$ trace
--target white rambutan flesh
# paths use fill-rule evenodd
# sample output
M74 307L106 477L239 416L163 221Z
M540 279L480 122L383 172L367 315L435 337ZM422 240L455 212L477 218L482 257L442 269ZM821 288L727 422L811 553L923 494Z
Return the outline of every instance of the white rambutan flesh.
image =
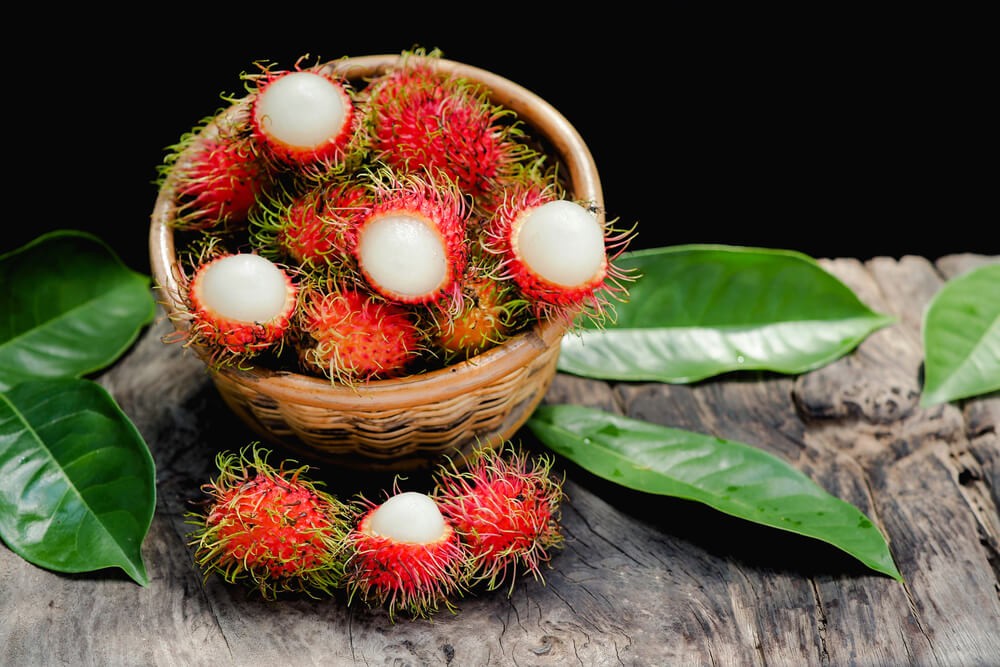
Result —
M554 200L541 205L525 213L513 242L514 249L523 264L531 271L548 282L563 286L572 287L588 283L604 270L606 255L604 231L596 215L579 204L566 200Z
M434 226L418 215L398 214L388 214L372 220L364 226L358 241L358 257L363 270L369 279L380 292L400 295L405 298L416 298L436 292L449 277L445 241Z
M392 619L397 610L407 610L415 617L431 615L442 604L454 611L452 596L463 593L469 575L468 554L451 524L446 522L434 498L419 492L402 492L394 495L378 506L370 508L346 539L349 554L345 566L345 580L349 603L357 596L370 605L385 605Z
M286 274L275 264L262 256L250 253L228 255L218 260L207 267L197 284L200 302L218 315L227 319L248 323L269 321L286 313L290 296Z
M373 536L387 537L398 543L417 544L426 544L438 541L446 535L446 524L436 502L427 495L417 492L402 492L387 499L372 515L368 524L368 529Z
M340 134L349 112L343 92L338 84L323 76L312 72L301 71L290 73L277 79L261 92L255 111L260 126L277 141L289 146L311 148L319 146Z

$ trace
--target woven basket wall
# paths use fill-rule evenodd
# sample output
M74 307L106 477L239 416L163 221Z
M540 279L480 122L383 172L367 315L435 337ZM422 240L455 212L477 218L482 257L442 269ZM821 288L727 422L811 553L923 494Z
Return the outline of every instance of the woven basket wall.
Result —
M338 465L376 470L428 469L446 455L461 458L470 453L473 446L492 446L512 437L543 398L555 374L561 326L547 324L521 334L500 347L473 360L412 378L371 382L356 391L345 388L331 388L329 382L300 375L226 369L213 372L212 377L225 402L263 438L306 453Z
M473 359L438 370L403 378L370 382L358 387L340 386L320 377L256 367L245 371L230 367L208 369L225 403L262 439L340 466L378 472L425 470L451 457L461 466L462 458L477 446L494 446L513 437L544 397L556 373L560 339L567 329L566 323L545 321ZM603 222L603 199L598 174L589 150L572 125L545 101L519 85L485 70L442 59L439 66L489 87L492 100L514 110L521 121L550 146L553 155L566 170L569 195L594 204ZM154 282L169 316L183 310L178 288L184 274L178 262L171 220L176 208L166 185L159 193L151 219L150 248ZM358 80L378 74L397 63L399 55L382 55L338 60L325 65Z

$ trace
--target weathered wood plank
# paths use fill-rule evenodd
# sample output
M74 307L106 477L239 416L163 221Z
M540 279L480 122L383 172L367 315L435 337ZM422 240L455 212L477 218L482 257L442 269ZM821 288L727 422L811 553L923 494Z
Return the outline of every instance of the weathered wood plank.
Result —
M863 281L855 263L834 262L828 268L843 278L871 307L898 317L896 324L869 337L854 355L798 379L796 399L806 417L815 421L807 430L807 442L846 453L862 468L874 502L873 515L889 537L896 561L906 580L906 601L891 596L878 602L883 618L875 617L866 634L876 629L891 641L910 644L905 654L920 664L991 664L1000 653L995 638L1000 617L995 576L989 565L989 553L979 541L982 529L969 509L954 461L954 450L967 447L961 413L955 405L919 408L922 355L920 328L925 308L942 284L942 276L923 258L905 257L898 261L877 257L865 265L872 281ZM834 664L857 656L853 646L830 644ZM828 401L831 396L847 409L831 413L811 411L809 406ZM849 381L863 374L864 384L852 388ZM837 617L838 625L851 622L850 617ZM861 364L865 372L860 375L854 363ZM977 607L983 614L968 613Z
M921 410L921 311L946 278L995 258L963 254L942 259L936 266L917 257L822 261L875 309L895 315L898 322L870 336L856 351L826 367L795 378L762 373L728 376L690 385L611 383L559 375L545 400L590 405L647 420L752 444L788 460L832 493L860 507L886 534L906 584L873 573L829 545L732 519L695 503L631 492L561 461L557 468L567 473L563 526L567 541L541 582L520 580L511 594L478 592L460 601L457 614L441 613L429 621L388 621L383 614L333 599L262 602L215 578L204 580L192 561L184 516L202 496L199 488L214 472L214 453L243 446L255 438L224 406L197 360L159 339L170 327L159 321L121 363L100 378L146 438L157 464L157 512L143 551L152 582L143 589L114 571L71 576L47 572L0 548L0 650L4 664L144 665L357 664L446 665L992 665L1000 659L1000 517L1000 397L990 396ZM338 494L383 482L319 468L318 475ZM526 445L539 447L525 432Z

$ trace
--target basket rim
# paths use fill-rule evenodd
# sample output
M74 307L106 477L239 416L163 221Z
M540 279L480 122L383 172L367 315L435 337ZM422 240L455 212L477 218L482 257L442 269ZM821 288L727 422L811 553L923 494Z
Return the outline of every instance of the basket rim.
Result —
M516 369L526 367L559 342L568 327L559 321L544 321L527 330L516 335L504 343L470 359L430 371L393 378L369 381L355 385L333 383L328 379L303 373L271 369L259 366L246 369L226 366L217 368L209 367L216 380L238 385L267 395L276 400L317 405L332 404L342 407L356 406L370 408L373 401L378 401L387 407L391 404L405 403L413 398L415 390L441 400L449 397L472 392L496 382Z
M567 320L542 320L504 343L470 359L435 370L394 378L368 381L360 386L334 384L327 378L257 366L245 369L225 366L208 368L216 378L249 387L276 399L301 400L303 392L322 402L324 396L341 403L369 403L374 400L399 399L415 390L461 392L488 384L527 364L556 344L572 325ZM454 60L435 58L436 67L484 85L491 100L513 110L519 119L550 143L569 172L570 191L575 200L591 203L603 225L603 194L597 168L590 150L574 126L554 107L535 93L498 74ZM169 177L159 189L150 220L149 248L154 287L160 295L160 301L176 330L185 326L177 316L185 311L180 293L181 271L176 252L174 232L170 222L175 211ZM349 79L360 79L383 72L400 62L401 54L375 54L328 61L319 65ZM202 131L213 131L211 123Z

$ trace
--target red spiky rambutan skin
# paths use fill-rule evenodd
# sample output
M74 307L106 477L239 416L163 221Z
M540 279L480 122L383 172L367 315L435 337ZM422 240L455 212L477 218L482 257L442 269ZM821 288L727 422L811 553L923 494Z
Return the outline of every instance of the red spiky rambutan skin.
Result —
M160 168L159 181L161 186L170 178L173 183L176 208L171 224L175 229L188 230L230 229L243 227L269 175L265 164L256 153L238 113L234 112L206 118L168 149L168 153Z
M348 261L349 255L347 237L369 209L369 197L367 188L356 180L348 179L307 185L301 190L290 191L281 188L260 197L260 203L250 215L248 223L254 245L261 253L274 259L288 261L308 271L324 270Z
M580 209L593 213L594 234L601 234L603 247L601 260L588 277L572 284L559 283L548 279L528 265L524 257L525 244L532 241L522 231L528 218L544 206L556 202L571 204L576 203L560 198L553 187L529 181L521 187L509 190L484 229L484 249L497 256L503 265L502 277L513 281L530 302L537 319L560 319L570 322L581 314L599 326L611 316L612 301L627 296L626 283L634 279L630 272L619 268L615 262L626 249L634 235L634 228L627 230L616 229L612 224L601 224L592 208L579 204ZM548 250L569 257L561 244Z
M333 174L343 173L357 164L366 152L361 129L361 117L357 111L350 83L323 67L302 67L301 60L291 69L273 69L270 65L262 64L259 73L243 75L250 97L250 113L251 135L263 158L276 169L290 169L305 177L321 180ZM305 132L306 127L316 127L315 131ZM281 97L281 105L273 103Z
M469 249L466 243L470 213L465 196L455 183L442 177L416 173L400 175L384 169L370 175L371 207L358 223L348 241L351 252L360 273L371 289L390 301L406 304L442 304L453 309L461 304L461 278L468 264ZM404 230L399 233L388 231L394 228Z
M355 505L357 518L354 529L347 533L348 556L343 570L349 605L359 598L370 608L383 607L392 621L397 612L404 612L415 618L428 618L443 607L452 612L456 612L455 599L464 594L467 588L470 569L469 556L452 525L443 520L441 534L429 542L402 541L376 531L372 526L375 515L385 503L377 504L361 497ZM398 491L384 502L400 495Z
M205 513L189 513L186 520L195 527L189 535L197 563L207 577L215 573L229 583L241 583L270 601L284 593L304 593L312 597L331 593L343 585L344 563L347 554L345 538L350 527L348 506L320 488L320 483L307 479L308 466L285 468L292 462L284 461L277 468L267 463L268 452L255 445L238 453L223 452L217 455L218 476L202 488L209 498Z
M509 579L511 590L519 573L532 574L536 580L544 581L540 568L550 562L553 550L561 547L564 541L559 522L561 504L564 498L563 480L551 475L553 460L543 454L531 459L525 451L508 442L494 448L482 448L469 458L464 469L442 465L437 472L433 496L440 506L442 514L453 524L475 559L476 570L472 579L485 582L489 590L497 589Z
M282 345L297 308L299 289L290 270L259 257L260 264L266 264L268 290L274 292L276 280L282 280L283 301L279 309L265 319L246 319L233 317L222 311L206 297L206 286L210 274L225 263L238 259L249 259L258 257L224 251L210 254L197 266L189 279L182 282L185 308L181 316L189 322L186 330L180 330L187 343L203 350L210 365L238 365L268 350L279 349ZM252 273L245 273L239 287L243 292L241 299L253 298L258 286Z
M302 367L308 371L320 373L334 381L349 385L372 380L397 377L406 373L420 354L422 342L411 311L402 305L384 301L359 288L347 287L324 289L313 287L304 291L296 321L296 347Z
M522 128L511 110L490 101L484 88L456 75L440 71L437 66L439 52L428 55L416 52L405 53L398 66L370 83L364 110L370 148L375 157L398 171L442 171L475 201L494 190L524 163L537 158L538 154L526 141Z

